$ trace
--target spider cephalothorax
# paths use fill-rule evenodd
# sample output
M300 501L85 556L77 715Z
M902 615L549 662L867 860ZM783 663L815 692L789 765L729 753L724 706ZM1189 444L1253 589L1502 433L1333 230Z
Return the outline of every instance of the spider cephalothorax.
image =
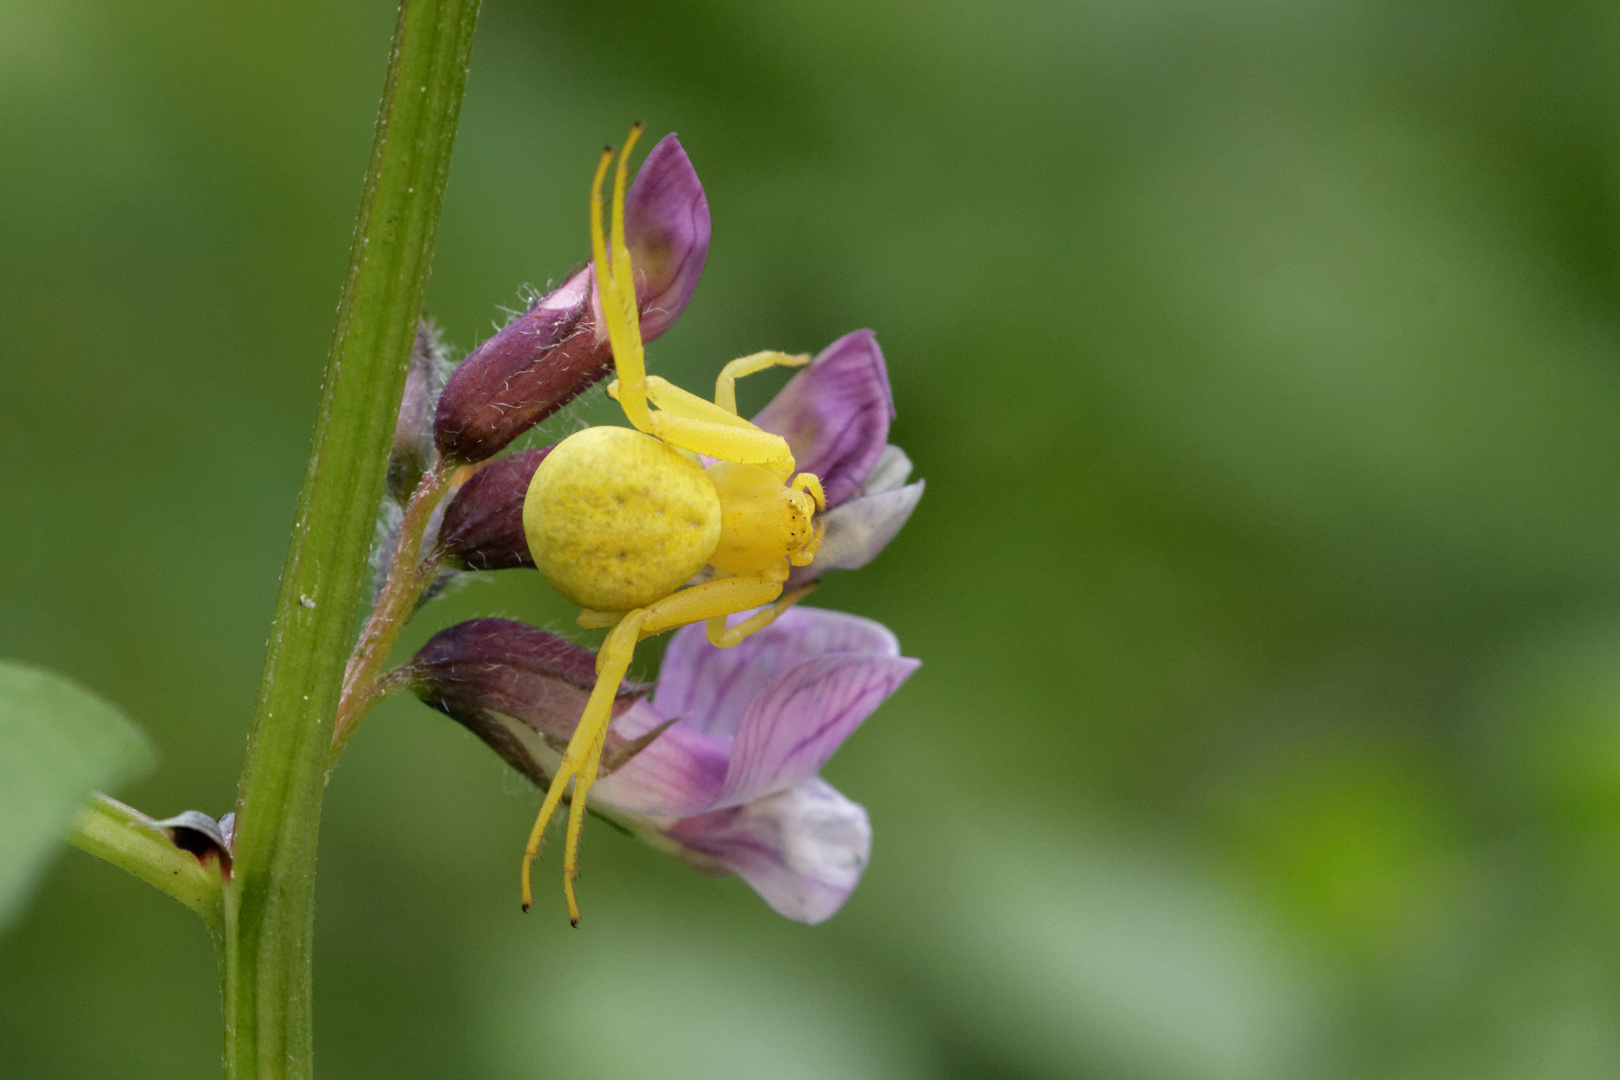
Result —
M711 643L730 647L770 622L810 590L808 586L782 594L791 566L810 564L822 539L815 516L826 507L818 477L796 471L787 442L736 415L735 379L775 366L802 366L810 358L767 351L732 361L721 371L712 403L646 373L630 255L623 236L628 156L642 128L631 131L615 172L610 233L604 239L601 189L614 152L605 149L592 184L591 223L596 288L619 376L608 392L619 401L632 428L592 426L558 443L535 472L524 503L524 530L537 567L563 596L582 606L581 626L612 628L597 656L597 682L554 776L525 851L522 872L522 905L531 906L530 868L550 818L572 780L573 786L563 874L571 921L580 917L572 885L588 789L596 776L613 701L640 638L703 620ZM727 626L727 616L761 608L736 626ZM687 584L708 567L710 580Z

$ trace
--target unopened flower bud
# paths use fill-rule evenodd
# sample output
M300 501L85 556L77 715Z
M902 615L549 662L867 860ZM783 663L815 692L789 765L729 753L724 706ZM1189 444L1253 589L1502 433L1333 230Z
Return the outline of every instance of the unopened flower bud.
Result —
M434 463L437 453L434 442L434 423L439 397L445 382L445 362L437 330L431 323L424 319L419 324L397 421L387 474L388 492L401 505L407 502L423 475Z
M471 730L516 768L538 783L545 784L574 730L596 680L595 654L545 631L512 620L485 618L454 625L431 638L408 664L411 688L423 702ZM609 769L625 762L656 736L656 731L640 739L626 739L609 730L602 763ZM620 686L614 706L615 717L650 692L651 687L627 681Z
M521 451L486 466L462 487L449 502L438 537L442 546L471 570L489 570L535 567L522 524L523 503L532 477L552 447Z
M593 267L586 266L477 348L452 376L439 402L436 423L437 448L446 458L473 463L493 456L530 427L557 411L612 370L612 351L595 309ZM644 161L625 201L625 234L635 271L643 340L651 341L666 330L690 300L706 258L710 235L709 211L701 185L679 141L671 134L657 144Z

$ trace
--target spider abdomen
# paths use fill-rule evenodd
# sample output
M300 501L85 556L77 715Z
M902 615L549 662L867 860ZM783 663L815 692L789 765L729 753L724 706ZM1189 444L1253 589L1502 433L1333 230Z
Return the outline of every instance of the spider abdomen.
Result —
M602 611L623 611L645 606L676 591L708 563L721 534L720 499L704 470L660 440L629 428L602 426L583 429L559 443L535 471L522 510L525 533L537 567L563 596L585 608Z

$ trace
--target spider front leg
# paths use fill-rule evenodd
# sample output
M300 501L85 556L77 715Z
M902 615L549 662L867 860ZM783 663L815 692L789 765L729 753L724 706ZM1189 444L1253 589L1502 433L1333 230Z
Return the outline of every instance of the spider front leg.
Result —
M649 413L646 431L674 447L724 461L764 466L785 483L794 474L795 461L787 442L781 436L764 431L745 420L656 376L647 376L641 383L642 401L658 406L658 411ZM608 388L609 395L619 402L634 423L630 403L632 392L622 377Z
M735 383L737 379L766 370L774 366L799 367L809 364L811 357L807 354L791 355L776 351L761 351L729 362L723 369L716 382L715 404L732 414L737 414Z
M595 779L615 696L631 662L647 610L640 609L627 613L610 632L597 656L597 681L549 787L525 849L521 872L521 902L525 912L532 906L531 867L542 846L545 829L572 779L574 783L564 863L564 886L571 922L577 926L580 917L573 887L577 869L578 842L589 788Z
M597 655L597 681L549 787L526 846L521 869L521 895L524 911L532 906L531 868L544 842L545 829L572 780L573 785L564 860L564 888L571 922L577 925L580 916L573 885L578 866L578 850L590 786L595 782L616 693L624 678L639 640L686 624L729 615L770 604L781 596L781 581L758 576L728 578L684 589L656 602L624 614L613 627ZM743 637L769 622L769 618L753 626L756 616L749 619ZM809 590L795 590L789 605Z
M750 575L725 578L686 588L648 606L640 632L642 638L684 625L732 615L771 604L782 595L782 581L774 576Z
M590 220L595 286L620 381L625 385L625 395L621 405L634 428L653 435L645 388L645 359L635 292L633 263L625 240L624 208L628 179L628 157L643 128L639 122L631 130L615 169L609 230L604 231L602 185L614 157L611 146L603 152L593 181L590 205Z

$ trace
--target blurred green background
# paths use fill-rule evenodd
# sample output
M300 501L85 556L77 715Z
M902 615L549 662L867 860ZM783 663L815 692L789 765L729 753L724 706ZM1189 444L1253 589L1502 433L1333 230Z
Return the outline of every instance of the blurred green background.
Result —
M925 667L831 762L828 777L873 814L874 862L845 911L818 929L781 921L737 880L708 880L598 825L586 840L583 928L571 932L558 902L519 914L515 863L539 796L461 729L412 701L393 701L368 722L329 786L317 915L317 1058L324 1078L1171 1080L1608 1078L1620 1073L1620 89L1620 7L1578 0L1087 0L984 3L488 0L481 27L428 299L453 344L471 348L529 284L559 278L586 256L585 194L597 150L637 119L680 133L707 187L715 227L708 269L690 311L651 353L658 371L699 388L725 359L761 348L814 350L855 327L879 331L901 414L893 432L930 484L916 518L874 566L829 580L813 602L884 620ZM60 668L126 709L158 742L163 766L121 795L153 814L230 809L394 21L389 0L0 1L0 653ZM218 998L211 947L190 913L132 878L66 848L0 943L0 1074L8 1078L217 1076ZM571 612L531 573L492 574L424 612L409 641L478 613L565 627Z

